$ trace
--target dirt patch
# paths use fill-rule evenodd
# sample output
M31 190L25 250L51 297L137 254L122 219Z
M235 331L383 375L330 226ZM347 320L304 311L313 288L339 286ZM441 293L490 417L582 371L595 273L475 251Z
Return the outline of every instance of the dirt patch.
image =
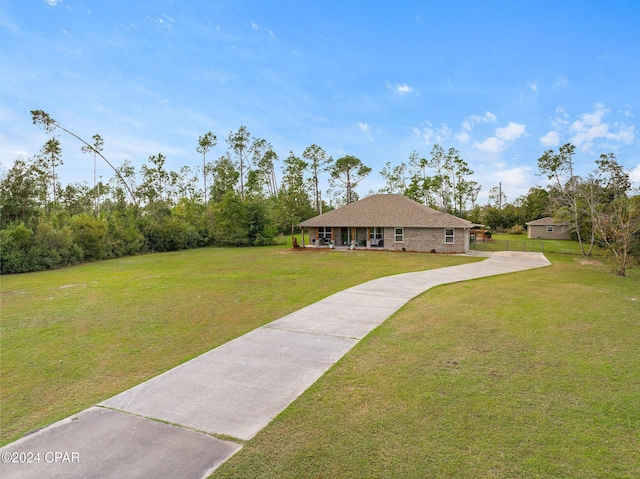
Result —
M65 285L59 286L59 289L64 289L76 287L83 286L87 286L83 284L67 284L69 285Z
M577 263L578 262L582 265L602 265L602 263L600 260L590 259L576 259Z

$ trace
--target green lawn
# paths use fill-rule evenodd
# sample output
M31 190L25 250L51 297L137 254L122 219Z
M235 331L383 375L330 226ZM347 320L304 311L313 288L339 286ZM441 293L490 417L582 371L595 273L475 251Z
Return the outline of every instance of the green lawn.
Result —
M391 274L453 265L475 260L456 256L374 252L294 251L281 247L230 249L211 248L124 258L47 272L1 276L0 362L1 444L7 443L34 429L77 412L266 323L338 291L374 278Z
M512 478L640 478L640 271L636 266L625 279L610 274L611 266L597 260L565 255L550 255L552 267L438 287L421 295L376 329L211 477L216 478Z
M492 238L486 242L472 243L470 249L481 251L519 251L568 254L581 255L580 245L577 241L569 240L544 240L527 238L526 234L521 235L509 234L494 234ZM592 256L602 256L606 250L595 245L592 252ZM589 250L589 244L585 242L585 251Z

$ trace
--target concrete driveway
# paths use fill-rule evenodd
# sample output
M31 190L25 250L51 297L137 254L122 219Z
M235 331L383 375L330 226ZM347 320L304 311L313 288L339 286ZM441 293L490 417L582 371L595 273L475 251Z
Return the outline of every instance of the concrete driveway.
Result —
M370 281L335 294L244 335L86 410L42 429L2 448L0 470L2 479L33 478L205 478L238 450L311 385L360 340L412 298L437 285L532 269L551 265L541 253L498 252L481 262L427 271L390 276Z

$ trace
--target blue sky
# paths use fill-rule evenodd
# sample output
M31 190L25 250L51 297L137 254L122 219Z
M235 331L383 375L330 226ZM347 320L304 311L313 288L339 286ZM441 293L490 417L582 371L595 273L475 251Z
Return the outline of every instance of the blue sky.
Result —
M399 1L268 1L0 0L0 167L7 169L17 157L35 155L49 137L31 122L29 110L42 109L69 129L87 139L98 132L105 141L104 155L117 165L128 159L138 168L159 151L168 157L166 166L177 171L182 165L198 166L202 158L196 151L198 137L211 130L218 138L218 145L208 154L211 160L227 152L226 137L244 124L253 136L268 140L282 159L315 143L335 158L348 154L357 156L374 171L357 189L361 196L384 185L379 173L386 162L406 162L412 149L427 157L434 143L458 149L483 187L481 201L500 181L510 202L544 180L537 175L537 160L545 150L570 142L577 146L576 163L580 174L588 173L601 153L614 152L640 187L640 4L639 0ZM93 163L76 140L61 135L64 165L59 170L61 182L93 181ZM112 172L102 164L98 172L108 179Z

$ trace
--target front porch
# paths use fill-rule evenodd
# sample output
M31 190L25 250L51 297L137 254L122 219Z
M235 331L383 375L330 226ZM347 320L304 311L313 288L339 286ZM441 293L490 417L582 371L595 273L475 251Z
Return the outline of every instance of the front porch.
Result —
M354 249L382 249L384 246L384 233L382 227L311 227L309 230L309 247L327 248Z

